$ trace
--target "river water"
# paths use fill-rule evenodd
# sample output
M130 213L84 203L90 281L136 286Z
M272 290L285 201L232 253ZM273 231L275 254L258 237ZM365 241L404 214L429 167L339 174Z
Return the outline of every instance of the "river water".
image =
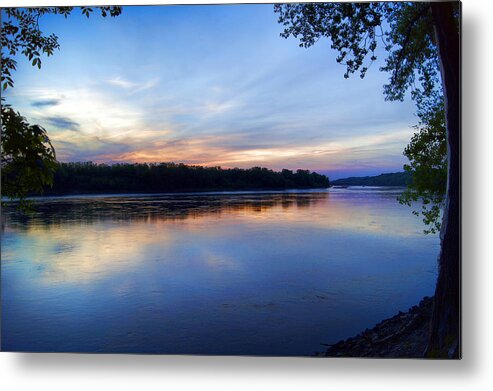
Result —
M424 296L433 294L439 243L437 235L424 235L421 220L396 201L399 189L346 188L341 189L275 192L244 192L154 195L82 196L37 199L34 213L28 217L22 216L10 206L4 208L6 223L1 239L2 325L2 350L14 351L164 353L169 354L310 355L323 349L322 343L332 343L355 334L415 304Z

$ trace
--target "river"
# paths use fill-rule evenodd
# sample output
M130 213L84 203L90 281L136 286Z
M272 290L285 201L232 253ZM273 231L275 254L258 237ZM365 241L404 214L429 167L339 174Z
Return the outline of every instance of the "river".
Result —
M424 296L433 294L439 243L438 235L423 235L423 222L395 200L400 190L387 187L276 192L236 192L188 194L49 197L36 199L32 216L22 216L11 205L4 208L6 223L1 239L2 325L2 349L8 351L111 352L178 354L287 355L310 355L323 349L322 343L332 343L355 334L415 304Z

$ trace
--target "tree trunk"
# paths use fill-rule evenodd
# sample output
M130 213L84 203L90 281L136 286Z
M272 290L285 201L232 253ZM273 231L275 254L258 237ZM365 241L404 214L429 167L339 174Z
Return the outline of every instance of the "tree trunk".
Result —
M460 326L461 286L460 274L461 270L461 259L460 197L460 174L461 170L460 155L460 75L460 31L453 16L453 2L435 2L431 5L439 53L441 74L445 99L445 109L446 115L448 171L447 190L440 236L441 240L441 248L438 263L439 272L436 288L429 343L425 353L426 357L447 358L461 358Z

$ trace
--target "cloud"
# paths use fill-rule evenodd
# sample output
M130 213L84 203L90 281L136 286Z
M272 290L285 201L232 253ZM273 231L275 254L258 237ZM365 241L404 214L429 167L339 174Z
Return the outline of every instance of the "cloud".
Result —
M137 87L137 83L131 82L127 80L123 79L119 77L118 77L108 80L108 83L126 89L132 89Z
M108 83L113 85L130 91L131 94L144 91L154 87L158 84L160 80L159 78L155 78L142 83L133 82L120 77L116 77L111 79L107 80Z
M66 117L58 116L51 116L49 117L45 117L43 120L47 122L51 125L61 129L70 130L74 130L74 131L79 129L80 125L79 123L70 119Z
M58 105L61 101L61 99L56 98L53 98L49 99L39 99L31 102L31 104L33 107L40 108Z
M113 156L117 156L132 149L132 146L122 143L117 143L99 138L101 137L84 135L79 132L71 137L66 134L57 134L52 137L52 141L56 149L58 158L62 161L92 161L101 163L102 162L114 162Z
M116 93L110 89L106 83L94 83L94 85L61 89L52 88L40 89L31 89L23 91L22 95L18 94L12 104L22 112L32 123L39 123L54 130L75 130L88 134L117 139L120 135L130 131L140 131L148 129L148 117L145 111L145 106L140 101L143 97L138 97L129 100L128 94ZM43 101L50 99L59 99L60 103L55 106L45 106L33 108L31 101ZM152 126L152 129L162 130L166 126L161 127Z
M332 141L310 140L301 141L296 139L276 143L271 140L260 139L252 140L248 134L203 134L190 137L173 137L173 133L162 135L149 131L143 135L139 132L130 132L114 140L110 137L100 138L88 137L77 132L77 136L68 133L57 135L55 142L60 148L62 160L91 160L97 162L156 162L169 161L212 166L219 165L225 167L240 167L245 168L258 165L278 169L284 168L293 169L297 168L343 170L347 167L363 169L380 169L398 171L404 162L401 152L409 137L409 130L403 129L379 134L354 137L350 136Z

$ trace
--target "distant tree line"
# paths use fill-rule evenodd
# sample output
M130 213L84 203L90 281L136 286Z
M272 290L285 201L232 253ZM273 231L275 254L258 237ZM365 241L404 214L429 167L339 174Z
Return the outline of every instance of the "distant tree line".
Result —
M410 185L412 182L412 173L408 172L399 172L397 173L393 173L381 174L376 176L354 177L345 178L331 181L331 185L340 186L395 186L404 187Z
M81 163L60 163L54 174L53 187L45 190L45 194L60 195L64 194L117 193L153 193L185 191L231 190L254 189L322 188L329 188L329 180L326 176L305 170L292 171L287 169L277 172L266 168L256 167L245 169L236 168L226 169L219 167L206 167L172 163L134 164L97 164L90 162Z

